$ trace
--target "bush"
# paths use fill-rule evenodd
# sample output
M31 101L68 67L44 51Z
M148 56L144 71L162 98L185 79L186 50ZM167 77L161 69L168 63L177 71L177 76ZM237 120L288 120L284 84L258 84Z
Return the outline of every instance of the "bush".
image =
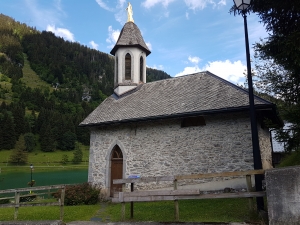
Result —
M89 205L96 204L99 200L100 189L88 183L82 183L84 184L71 185L67 185L65 189L65 199L64 201L65 205ZM61 190L57 191L52 195L56 198L59 199L61 194Z
M9 199L0 199L0 204L5 204L10 203L10 200ZM1 195L0 197L1 198Z

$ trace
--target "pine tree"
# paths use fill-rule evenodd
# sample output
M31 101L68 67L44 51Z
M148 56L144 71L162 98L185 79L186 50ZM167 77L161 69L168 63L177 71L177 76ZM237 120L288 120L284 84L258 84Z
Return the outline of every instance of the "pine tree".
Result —
M13 149L16 142L16 137L14 125L12 116L9 113L5 112L2 115L2 119L0 118L1 123L0 134L0 149Z
M28 163L27 162L28 158L27 152L26 154L25 149L25 142L24 137L22 134L16 144L15 148L12 152L10 156L9 162L12 163L19 165Z
M78 164L82 162L83 155L82 151L79 146L77 143L76 147L75 152L74 150L72 162L75 164Z

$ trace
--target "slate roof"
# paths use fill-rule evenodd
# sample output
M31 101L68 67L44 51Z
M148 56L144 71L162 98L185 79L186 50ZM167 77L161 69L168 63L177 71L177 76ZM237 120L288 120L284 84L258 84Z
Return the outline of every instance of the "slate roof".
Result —
M131 22L127 22L122 29L117 42L113 49L112 49L110 53L113 55L115 55L115 53L119 47L127 47L129 46L134 47L138 47L145 51L146 55L148 56L151 52L146 45L139 29L135 23Z
M114 94L109 97L98 106L79 126L92 126L127 122L142 121L162 118L173 118L187 116L203 115L211 113L249 110L249 100L247 91L209 72L205 71L199 73L173 78L153 82L139 85L136 89L119 97ZM272 108L271 113L276 114L276 108L274 104L259 97L255 96L255 104L256 108Z

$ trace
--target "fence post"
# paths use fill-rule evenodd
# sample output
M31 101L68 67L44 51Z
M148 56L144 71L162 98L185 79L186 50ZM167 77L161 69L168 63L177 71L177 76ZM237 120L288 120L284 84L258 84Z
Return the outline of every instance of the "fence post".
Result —
M179 204L177 199L174 200L175 214L175 221L179 221ZM174 182L174 190L177 190L177 179L175 179Z
M121 212L122 216L121 214L121 220L124 221L125 221L125 202L122 202L121 205L122 209L121 207ZM122 186L122 192L125 192L125 183L123 183Z
M18 211L20 199L20 193L21 192L17 191L15 193L15 209L14 216L14 220L17 220L18 215Z
M247 189L248 192L251 192L253 188L252 189L251 175L246 175ZM253 211L254 209L254 204L253 199L251 196L249 199L248 197L249 207L250 211Z
M134 209L134 204L135 203L131 202L131 219L133 219ZM134 183L131 183L131 192L135 191L134 190Z
M60 205L60 220L63 221L64 211L64 205L65 191L65 187L64 185L61 189Z

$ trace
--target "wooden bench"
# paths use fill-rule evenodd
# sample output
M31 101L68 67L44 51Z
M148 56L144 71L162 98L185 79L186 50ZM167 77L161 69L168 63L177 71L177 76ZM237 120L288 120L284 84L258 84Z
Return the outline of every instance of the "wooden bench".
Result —
M264 191L257 192L253 190L251 180L251 175L264 174L265 170L251 170L247 171L241 171L227 172L217 173L199 174L183 175L169 176L147 177L136 178L118 179L113 180L113 184L122 184L123 189L122 192L116 193L114 195L112 202L116 203L118 202L122 203L122 207L121 212L123 222L125 219L125 203L130 201L131 205L131 218L133 218L133 202L167 201L174 201L175 207L175 220L179 222L179 209L178 200L197 199L206 199L229 198L249 198L249 206L252 211L254 207L253 200L254 197L262 197L266 195ZM204 194L198 189L194 189L178 190L177 185L179 180L194 179L202 179L220 177L235 177L238 176L246 176L247 190L246 192L223 193L219 193L211 194L213 193ZM160 190L138 191L134 191L134 183L160 182L161 181L169 181L173 182L174 190ZM131 192L125 192L125 186L127 183L131 183Z

